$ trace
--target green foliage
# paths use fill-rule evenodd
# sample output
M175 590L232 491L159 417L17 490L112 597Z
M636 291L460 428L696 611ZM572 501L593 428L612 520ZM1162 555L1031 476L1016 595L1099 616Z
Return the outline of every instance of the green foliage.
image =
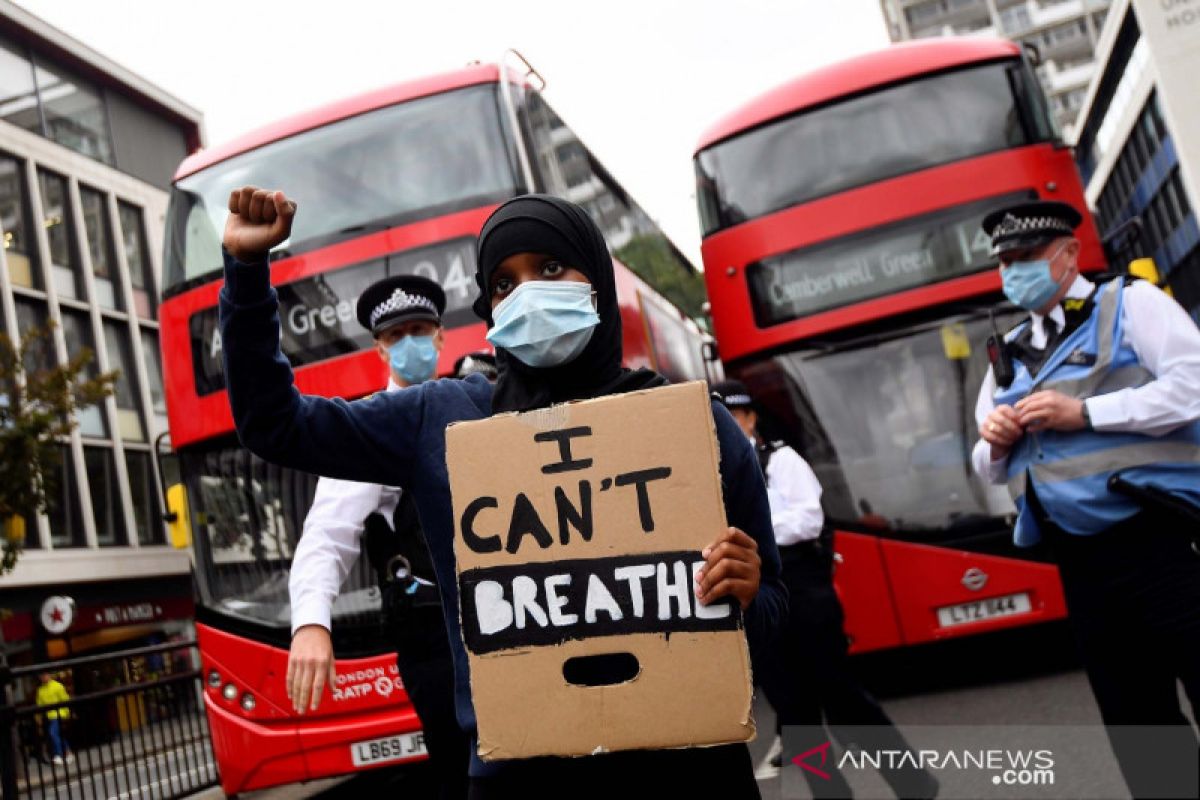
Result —
M54 494L53 469L61 459L61 441L75 427L77 411L99 402L112 393L116 371L89 378L86 369L94 354L85 349L64 366L44 366L53 360L46 355L52 352L52 324L24 332L19 347L0 332L0 528L3 534L3 551L0 557L0 577L14 569L24 543L25 534L21 520L32 520L47 508L47 499Z
M704 318L702 307L706 299L706 292L703 278L691 268L674 250L665 237L652 234L637 235L614 253L615 257L677 306L688 316L702 323Z

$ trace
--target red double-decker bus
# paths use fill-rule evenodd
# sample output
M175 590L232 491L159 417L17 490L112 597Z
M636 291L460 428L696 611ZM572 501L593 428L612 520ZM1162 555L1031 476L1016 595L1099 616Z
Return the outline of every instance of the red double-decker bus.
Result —
M387 373L353 314L362 289L386 275L414 273L438 280L447 295L446 340L438 371L445 375L460 355L485 347L484 326L473 315L476 234L491 211L510 196L535 190L564 196L586 208L600 225L614 254L628 365L652 367L678 380L706 377L699 318L705 290L700 276L542 99L537 72L489 63L361 95L282 121L186 159L177 171L167 219L162 337L170 432L180 466L180 482L168 494L180 533L192 537L198 594L197 633L208 687L205 698L223 787L228 794L422 758L420 724L399 680L392 648L381 632L379 595L364 557L345 583L332 611L337 683L318 711L298 718L286 698L284 680L290 636L287 583L289 564L317 479L263 462L237 444L224 383L216 304L221 281L220 241L230 189L247 184L283 188L300 203L291 238L272 253L272 280L279 293L283 351L295 367L297 387L307 393L354 398L382 389Z
M822 483L825 513L836 529L837 580L853 652L897 647L1063 617L1065 608L1057 572L1038 552L1019 551L1010 543L1014 508L1002 488L987 485L973 474L969 456L977 437L973 409L987 365L985 340L994 327L1004 332L1019 318L1002 304L998 272L979 222L988 211L1006 203L1035 198L1061 200L1087 212L1081 181L1049 113L1032 64L1019 47L1007 41L963 37L898 45L805 74L751 101L716 123L701 139L695 157L705 270L715 332L727 371L744 381L764 408L768 435L789 443L808 460ZM1091 216L1085 213L1080 262L1085 271L1103 269L1104 259Z

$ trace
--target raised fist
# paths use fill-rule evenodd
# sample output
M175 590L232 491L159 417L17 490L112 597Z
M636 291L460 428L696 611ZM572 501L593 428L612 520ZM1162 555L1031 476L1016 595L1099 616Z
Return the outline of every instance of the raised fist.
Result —
M269 251L289 237L297 205L286 198L282 191L270 191L251 186L246 186L232 191L229 201L229 214L224 231L223 245L232 256L243 263L252 263L265 260Z

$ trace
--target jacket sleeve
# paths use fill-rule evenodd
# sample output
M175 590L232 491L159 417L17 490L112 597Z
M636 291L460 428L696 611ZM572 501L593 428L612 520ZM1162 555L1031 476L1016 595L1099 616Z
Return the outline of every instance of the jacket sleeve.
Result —
M737 527L756 540L761 561L760 587L758 593L745 612L745 624L752 658L756 661L773 646L786 621L787 611L787 592L782 582L780 558L774 537L766 488L754 449L724 406L714 402L713 411L720 449L720 466L726 514L729 525Z
M280 326L277 295L270 283L268 263L242 264L225 252L225 282L219 297L220 325L226 382L235 425L242 444L267 461L327 477L395 485L407 485L423 418L422 387L380 393L356 402L301 395L294 385L292 369L280 349Z

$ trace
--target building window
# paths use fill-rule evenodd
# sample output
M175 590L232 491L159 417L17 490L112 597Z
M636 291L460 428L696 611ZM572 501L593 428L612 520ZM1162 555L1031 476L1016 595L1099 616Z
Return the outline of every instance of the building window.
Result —
M64 337L69 357L73 360L85 349L90 350L90 359L84 374L89 378L94 378L98 373L90 316L85 312L72 310L64 307L60 309ZM79 410L78 419L81 435L105 439L109 436L107 422L101 403Z
M3 229L5 256L10 279L15 286L37 289L41 288L39 272L36 268L36 242L29 224L31 218L28 212L27 192L22 161L6 156L0 156L0 225Z
M42 201L43 221L48 239L51 262L50 269L51 279L60 298L85 299L81 270L75 247L74 225L70 210L67 180L59 175L44 171L39 171Z
M84 447L84 456L97 532L97 541L102 546L126 545L124 512L122 507L120 487L116 472L114 454L112 450L106 447Z
M103 323L106 350L110 368L119 371L114 388L114 397L116 401L119 433L121 438L139 442L147 440L133 377L134 364L126 324L107 320Z
M108 309L122 310L123 306L111 227L109 221L108 206L104 195L95 190L80 186L80 197L88 248L94 279L93 285L97 304Z
M118 207L123 246L133 291L134 310L141 318L154 319L156 314L156 299L154 295L154 284L151 274L151 267L143 222L143 216L140 208L121 202Z
M150 453L126 449L125 455L138 542L142 545L156 545L164 543L161 504L152 469Z
M30 347L26 352L24 367L29 374L52 368L56 362L53 339L47 326L48 314L46 302L14 297L18 335L23 336L32 329L39 328L44 332L44 336Z
M42 130L40 111L38 105L32 66L24 49L4 39L0 39L0 87L3 87L3 97L0 101L0 118L25 130L40 134Z
M1032 27L1032 22L1028 8L1024 5L1020 5L1000 11L1001 24L1005 33L1009 35L1018 35Z
M141 338L142 350L152 406L151 410L155 420L155 433L167 430L167 413L161 367L159 346L157 333L144 328L141 331Z
M47 470L50 486L47 512L51 542L55 548L78 547L86 547L86 538L80 501L80 489L70 449L64 445L60 450L60 462Z
M35 75L46 127L45 135L52 140L79 153L111 165L114 161L106 110L103 97L97 88L59 66L47 63L38 57L35 61Z

